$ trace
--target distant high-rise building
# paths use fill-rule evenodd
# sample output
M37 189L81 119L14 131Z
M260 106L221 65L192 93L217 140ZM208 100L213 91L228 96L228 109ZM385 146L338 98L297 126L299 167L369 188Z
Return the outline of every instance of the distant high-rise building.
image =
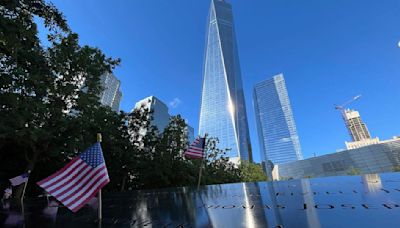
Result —
M168 112L168 106L160 100L154 96L150 96L150 97L145 98L137 102L135 106L135 109L142 107L143 107L150 111L152 117L151 124L156 127L160 134L161 133L162 133L167 126L169 122L170 116Z
M345 142L347 150L348 149L355 149L370 145L377 144L381 143L378 137L374 138L371 138L371 136L368 130L366 125L361 119L359 112L354 110L348 109L344 110L343 110L342 114L348 129L350 135L352 140L351 142Z
M151 113L152 121L151 119L151 124L156 127L157 127L159 133L161 134L165 129L168 125L171 117L168 111L168 106L163 102L161 100L154 96L150 96L139 101L135 104L135 109L142 107L148 109ZM187 128L188 139L190 142L194 141L194 128L188 125ZM143 130L140 134L144 135L147 133Z
M194 134L194 128L188 125L187 126L188 130L187 130L189 142L193 142L195 137Z
M302 156L300 144L286 87L284 78L282 74L279 74L270 79L261 82L255 85L253 95L256 120L260 146L261 157L264 162L272 161L273 164L279 164L302 159ZM271 167L267 167L267 173L270 171Z
M372 139L365 123L362 122L359 112L354 110L353 110L348 109L344 111L344 117L347 124L348 129L353 141L360 141L368 139Z
M252 156L247 117L245 105L237 47L233 22L232 6L223 0L212 0L209 13L207 28L202 92L201 107L199 125L199 134L203 136L206 132L212 137L219 137L219 148L230 148L226 155L233 162L237 163L242 159L252 161Z
M122 93L120 90L120 86L121 82L111 73L106 73L101 76L100 81L103 90L100 95L100 101L102 105L111 107L114 111L118 112L119 110L120 102L122 98Z
M120 91L119 90L116 94L114 101L112 104L112 108L111 106L112 110L113 110L118 112L120 108L120 102L122 98L122 92Z

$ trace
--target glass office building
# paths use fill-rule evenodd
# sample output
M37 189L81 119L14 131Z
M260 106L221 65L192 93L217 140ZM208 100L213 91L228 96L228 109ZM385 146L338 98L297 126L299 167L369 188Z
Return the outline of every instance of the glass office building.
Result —
M279 74L270 79L261 82L255 85L253 95L256 120L260 146L261 157L264 162L271 161L275 164L279 164L302 159L302 155L298 136L289 99L283 75Z
M168 110L168 106L163 102L161 100L154 96L150 96L138 101L135 105L135 109L139 109L143 107L149 111L151 112L148 114L152 116L151 125L155 126L160 134L162 133L169 123L170 119L170 116Z
M121 83L117 78L116 76L111 73L106 73L101 76L100 81L101 86L103 90L100 95L100 101L102 105L111 107L113 111L114 111L118 112L119 110L120 102L122 98L122 92L120 91L120 87Z
M150 111L149 115L151 115L151 125L155 126L160 134L164 132L165 129L168 125L170 121L171 115L169 114L169 110L167 105L162 101L156 97L154 96L149 96L137 102L134 109L137 109L144 108ZM195 137L194 134L194 128L188 125L187 124L186 134L187 132L189 142L193 142ZM140 131L142 135L146 135L146 130L144 129Z
M211 4L208 19L205 52L204 69L199 129L199 134L203 136L206 132L212 137L219 137L219 148L231 148L226 154L233 163L241 159L248 160L252 160L251 148L249 136L248 124L246 111L238 56L233 21L232 8L230 4L222 0L213 0Z
M310 158L299 161L294 161L284 164L280 164L275 167L277 175L275 175L274 179L297 179L309 177L340 176L346 175L379 173L396 171L400 166L400 137L394 137L393 139L382 141L377 144L369 145L362 147L338 152Z

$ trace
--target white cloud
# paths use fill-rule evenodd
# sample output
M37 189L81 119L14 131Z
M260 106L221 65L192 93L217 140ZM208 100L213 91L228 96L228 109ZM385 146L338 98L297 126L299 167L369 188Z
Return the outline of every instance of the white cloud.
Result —
M180 105L181 101L180 99L176 97L177 98L175 98L171 101L169 102L169 106L172 108L176 108Z

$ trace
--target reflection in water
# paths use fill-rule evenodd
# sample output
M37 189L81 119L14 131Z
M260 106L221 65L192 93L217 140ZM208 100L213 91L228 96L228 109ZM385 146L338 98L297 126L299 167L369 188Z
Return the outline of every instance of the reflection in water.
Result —
M269 213L273 215L268 216L268 218L276 223L276 226L281 225L283 226L283 221L281 215L281 213L275 208L278 208L279 203L278 202L278 198L280 190L279 187L280 187L279 182L271 182L267 184L267 193L269 193L270 194L266 194L269 199L268 198L263 200L263 202L267 202L269 201L271 202L271 206L270 206L273 210Z
M366 174L361 176L363 185L365 191L370 193L374 193L381 190L382 188L382 183L379 174Z
M50 224L55 224L58 211L59 207L59 205L57 201L53 200L51 200L46 208L44 208L42 212L45 217L46 215L49 219Z
M311 206L315 204L313 194L310 194L313 192L310 185L310 180L308 179L302 179L298 181L302 182L301 183L301 189L303 197L303 205L308 205L308 210L306 210L306 214L308 225L308 227L313 227L317 228L321 227L318 217L318 214L315 207Z
M273 210L271 210L273 220L276 222L276 226L280 225L283 227L313 227L317 228L321 227L315 206L313 191L312 191L309 179L299 179L301 180L296 180L281 182L271 182L267 184L269 197Z
M11 226L22 225L24 220L22 214L17 212L12 212L10 213L9 213L4 223L5 226Z
M261 202L259 183L242 183L242 186L244 194L244 205L246 208L250 208L254 207L258 208L263 205L262 204L262 200ZM245 214L244 219L246 225L247 223L247 227L252 228L258 227L263 224L267 224L264 214L264 213L256 217L256 213L254 213L253 209L247 209L249 210L245 210ZM256 202L255 202L250 199L251 197L256 198Z
M400 193L399 184L400 174L363 175L361 184L359 176L309 179L273 182L245 183L205 186L199 191L195 188L188 187L128 192L124 193L104 193L102 227L234 227L269 227L273 228L282 227L353 227L398 227L400 220L398 215L400 208ZM56 202L47 203L45 199L26 199L24 216L20 204L16 201L6 201L0 208L0 227L9 226L26 227L91 227L96 226L97 212L97 206L95 201L74 214L64 207L58 207Z
M269 227L263 210L262 209L263 206L261 198L259 183L240 183L238 184L230 184L222 190L218 191L219 195L213 194L210 198L210 195L203 195L203 201L209 217L210 222L212 227L248 227L252 228L257 227Z
M204 208L199 194L191 189L183 187L177 191L173 191L157 192L158 191L144 193L148 197L139 197L131 203L132 218L131 223L133 227L140 227L144 226L148 227L173 226L184 226L192 223L196 227L205 227L209 226L208 216Z

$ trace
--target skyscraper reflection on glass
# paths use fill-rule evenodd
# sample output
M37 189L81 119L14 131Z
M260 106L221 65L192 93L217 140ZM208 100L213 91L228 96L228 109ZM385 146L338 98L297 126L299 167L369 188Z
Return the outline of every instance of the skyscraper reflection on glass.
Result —
M251 161L252 159L247 117L245 105L237 47L233 23L232 6L223 0L212 0L209 13L207 28L202 95L199 128L199 134L203 136L206 132L212 137L218 137L220 142L219 147L232 149L226 154L232 162L236 162L242 159Z
M303 159L299 140L287 91L284 78L282 74L279 74L270 79L261 82L255 85L253 94L256 119L258 133L260 146L261 157L264 162L271 161L275 164L284 163Z

